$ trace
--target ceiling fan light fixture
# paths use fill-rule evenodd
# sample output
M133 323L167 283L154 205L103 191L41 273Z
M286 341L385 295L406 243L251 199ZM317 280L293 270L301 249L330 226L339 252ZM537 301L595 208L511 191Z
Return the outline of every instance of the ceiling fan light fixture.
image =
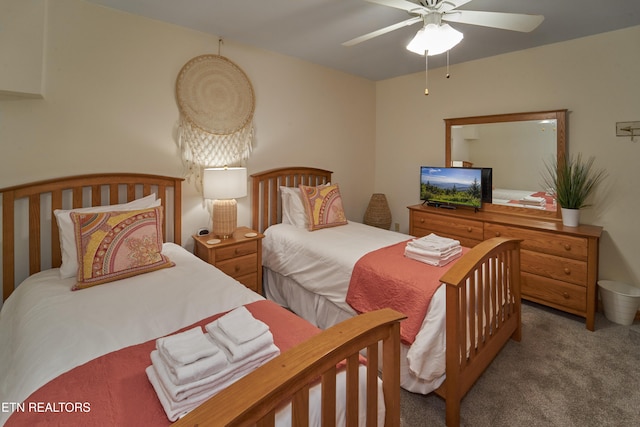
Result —
M447 24L438 25L433 23L429 23L419 30L406 48L410 51L420 55L424 55L426 50L428 57L446 52L458 44L463 38L463 34Z

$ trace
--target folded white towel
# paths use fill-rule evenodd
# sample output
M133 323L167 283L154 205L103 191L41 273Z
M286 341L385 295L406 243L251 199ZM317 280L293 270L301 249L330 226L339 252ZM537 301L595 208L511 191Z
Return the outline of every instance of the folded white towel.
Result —
M164 410L168 418L172 422L174 422L185 415L213 395L214 394L208 395L203 394L186 399L180 402L172 401L163 387L159 378L153 365L150 365L145 371L149 380L153 387Z
M270 330L267 324L255 318L246 307L241 306L218 318L218 325L234 343L241 344L254 339Z
M162 346L158 351L161 359L168 369L171 381L176 385L180 385L196 381L220 371L228 365L228 360L224 352L219 350L213 355L202 358L192 363L186 364L175 364L172 358L165 352Z
M530 196L526 196L521 199L525 201L536 202L541 203L546 202L546 199L542 197Z
M405 251L411 251L415 253L423 256L432 257L436 257L436 258L449 256L449 255L460 251L461 247L460 245L441 251L437 250L425 249L420 245L416 245L410 241L405 245Z
M273 334L268 330L255 338L240 344L235 343L219 326L219 318L205 326L206 330L213 339L227 355L230 362L235 362L244 359L253 353L273 344Z
M547 201L543 198L538 198L542 200L529 200L526 197L519 200L518 199L518 203L525 205L536 206L545 206Z
M233 363L229 363L227 367L211 375L196 381L181 385L177 385L172 382L167 367L162 361L157 350L152 351L151 356L152 365L166 392L168 397L172 400L178 402L186 399L192 396L211 390L218 390L227 386L231 380L237 379L238 375L243 375L253 370L280 354L278 347L272 344L264 349L255 353L248 357L240 361Z
M462 253L461 246L459 249L454 251L447 256L435 257L427 255L421 254L418 252L410 250L407 248L405 248L405 257L431 265L436 266L443 266L460 257Z
M210 341L199 326L186 331L176 334L156 339L156 349L162 348L169 357L177 364L187 364L192 363L201 358L214 355L219 349L215 344Z
M412 240L411 243L417 247L427 250L439 251L443 251L448 250L460 246L460 242L457 240L449 238L439 236L433 233L419 238L417 238Z

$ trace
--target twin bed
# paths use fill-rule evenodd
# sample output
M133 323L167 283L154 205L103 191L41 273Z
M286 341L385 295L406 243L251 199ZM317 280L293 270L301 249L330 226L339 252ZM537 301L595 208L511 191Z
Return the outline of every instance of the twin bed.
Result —
M461 399L507 341L511 338L520 340L520 290L519 241L495 238L481 243L455 262L443 267L419 266L414 268L422 283L430 276L437 288L424 311L412 320L418 298L405 305L396 297L385 300L395 309L410 316L401 325L418 322L419 332L406 336L401 330L401 386L407 390L423 394L434 392L446 399L447 425L458 425ZM270 170L252 175L252 227L264 233L263 246L263 287L266 297L284 306L323 329L359 314L350 306L349 295L354 285L353 274L364 256L395 246L395 253L383 252L377 259L390 258L390 263L403 269L408 265L399 252L411 236L352 222L310 231L300 211L285 195L291 195L299 185L318 188L331 185L331 172L317 168L296 167ZM378 286L384 281L384 293L399 295L416 289L403 288L393 282L401 273L388 273L378 271L365 286Z
M145 372L157 338L204 325L236 307L244 306L258 319L268 324L281 354L221 392L176 422L181 425L244 425L259 422L264 425L320 425L320 417L337 420L338 424L356 425L368 420L369 425L399 425L398 345L400 314L387 309L370 314L369 318L355 319L324 332L252 291L219 270L195 257L180 246L181 225L181 179L132 174L102 174L52 180L2 189L2 259L4 304L0 313L0 425L168 425L182 414L178 408L165 408ZM63 273L68 267L70 246L62 244L54 212L90 206L89 219L99 205L108 205L107 213L153 209L158 227L174 241L161 243L161 254L176 265L74 291L70 290L80 281ZM359 350L378 347L380 341L384 349L380 358L385 366L385 374L378 380L378 351L370 355L368 364L361 363ZM79 251L87 237L83 235L74 250ZM178 411L170 418L169 411Z
M175 423L181 425L249 425L265 417L258 425L316 425L336 419L339 425L399 425L399 392L402 372L403 387L426 393L433 390L447 400L447 425L459 425L460 400L508 339L520 339L519 252L517 240L495 239L480 244L455 263L440 280L447 285L439 288L413 345L401 344L400 321L406 317L397 310L386 308L357 316L344 302L343 288L305 287L305 277L295 280L277 269L277 248L264 251L269 296L312 322L304 321L185 251L181 246L181 179L134 174L101 174L48 181L2 189L2 257L4 305L0 314L0 400L3 404L1 424L47 423L98 424L107 420L113 423L168 425L171 421L144 372L157 338L207 323L241 305L270 326L281 354L204 402ZM157 219L165 237L161 252L174 265L71 292L77 277L60 277L69 247L59 247L60 236L53 211L107 204L110 212L155 193ZM289 168L253 175L253 227L266 232L265 248L277 247L269 235L288 224L278 225L282 215L281 186L295 188L299 184L314 186L330 182L331 172L309 168ZM343 248L347 266L364 252L400 242L409 237L350 222L344 226L304 232L305 240L324 235L330 240L368 242L360 246ZM345 269L327 258L324 264L324 273L339 273ZM411 369L412 360L432 372L433 380L425 381L419 369ZM72 410L49 408L42 402L67 402ZM331 233L354 229L353 237L331 237ZM430 366L434 353L441 353L440 368ZM446 329L429 327L429 323L441 323ZM297 291L308 296L296 303ZM287 286L277 283L283 278L292 281ZM96 381L86 381L99 373ZM438 341L447 345L431 346Z

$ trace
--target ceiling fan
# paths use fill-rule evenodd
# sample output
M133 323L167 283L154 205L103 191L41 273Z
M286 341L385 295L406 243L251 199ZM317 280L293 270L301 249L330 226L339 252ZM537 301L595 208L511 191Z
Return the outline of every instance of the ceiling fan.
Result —
M343 43L344 46L351 46L398 29L407 26L422 22L423 26L406 48L418 54L436 55L449 50L463 39L463 34L442 21L476 25L522 32L529 32L536 28L545 18L541 15L535 15L465 10L455 10L472 0L416 0L415 2L406 0L364 0L374 3L407 11L412 17L403 21L358 37Z

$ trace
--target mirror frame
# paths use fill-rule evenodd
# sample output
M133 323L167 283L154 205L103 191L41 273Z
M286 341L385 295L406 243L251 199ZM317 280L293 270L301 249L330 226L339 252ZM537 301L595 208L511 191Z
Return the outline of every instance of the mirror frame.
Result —
M566 121L567 109L559 110L502 114L444 119L446 128L445 133L445 164L448 168L452 164L451 151L451 126L469 125L493 123L525 121L552 119L557 120L557 159L563 159L566 152ZM551 219L561 219L561 212L559 208L554 212L544 211L519 207L513 207L501 205L488 204L483 204L482 211L495 212L526 216L541 217Z

